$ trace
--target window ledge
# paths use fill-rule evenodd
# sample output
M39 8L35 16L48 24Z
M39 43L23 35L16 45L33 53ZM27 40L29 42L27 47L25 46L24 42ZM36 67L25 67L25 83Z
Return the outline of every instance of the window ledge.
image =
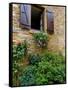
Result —
M30 34L42 32L34 29L32 29L30 30L29 31Z

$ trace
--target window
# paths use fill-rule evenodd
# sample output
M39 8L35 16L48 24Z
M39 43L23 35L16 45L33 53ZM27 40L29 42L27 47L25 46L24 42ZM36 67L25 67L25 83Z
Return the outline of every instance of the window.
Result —
M53 34L54 32L54 19L53 12L51 12L47 11L47 31L49 34Z
M43 16L44 9L38 6L34 5L32 5L31 8L31 28L39 30L43 29L43 24L44 26L43 21L44 20L42 16Z
M24 4L21 4L21 21L20 19L22 26L23 24L24 28L31 28L37 30L45 29L44 28L44 21L43 16L44 12L43 14L44 11L44 8L41 7L37 5L30 5L26 4L28 5Z

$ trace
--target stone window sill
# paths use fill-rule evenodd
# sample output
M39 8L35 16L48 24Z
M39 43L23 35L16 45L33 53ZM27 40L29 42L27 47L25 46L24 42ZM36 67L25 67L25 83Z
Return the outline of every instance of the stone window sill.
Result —
M28 33L32 34L42 32L34 29L32 29L28 31L30 32Z

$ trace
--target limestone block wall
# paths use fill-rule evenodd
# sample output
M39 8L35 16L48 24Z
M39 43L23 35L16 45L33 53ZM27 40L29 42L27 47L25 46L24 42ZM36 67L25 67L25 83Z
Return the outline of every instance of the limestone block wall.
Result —
M46 11L47 10L48 10L53 12L54 14L54 34L50 35L52 36L49 35L49 39L50 37L48 44L49 42L48 46L48 49L51 50L58 52L59 50L59 52L64 54L65 50L65 7L49 6L44 6ZM45 22L48 22L47 21L47 15L45 15L45 16ZM46 30L47 28L47 23L45 24Z
M48 45L48 50L56 52L59 52L63 54L64 56L65 52L65 7L63 7L57 6L59 7L55 6L42 6L45 8L44 15L44 26L45 30L44 28L45 32L43 33L47 32L47 15L46 10L52 11L54 14L54 34L50 35L48 33L49 38ZM13 8L12 6L13 12L12 14L13 18L12 22L13 24L13 42L18 42L16 41L24 42L22 41L27 40L28 44L29 49L28 47L29 52L30 51L34 51L32 52L38 51L38 49L35 44L33 39L32 34L34 32L36 32L36 30L31 30L33 29L27 30L22 28L20 22L20 4L13 4Z

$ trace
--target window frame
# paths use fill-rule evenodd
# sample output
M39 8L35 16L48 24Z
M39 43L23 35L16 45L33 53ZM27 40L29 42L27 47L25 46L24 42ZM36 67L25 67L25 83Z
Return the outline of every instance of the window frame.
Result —
M24 13L24 12L21 12L21 6L22 4L20 5L20 25L22 28L25 28L25 29L32 29L32 30L41 31L41 29L35 29L31 27L31 25L29 26L29 25L25 25L25 24L21 23L21 13ZM44 10L46 9L40 5L32 4L30 6L34 6L40 9L42 9L43 15L44 16ZM44 32L44 23L43 23L42 27ZM41 21L44 22L44 19ZM25 4L23 4L24 6ZM26 5L28 5L27 3ZM31 20L31 18L30 19ZM44 18L44 17L43 18Z

